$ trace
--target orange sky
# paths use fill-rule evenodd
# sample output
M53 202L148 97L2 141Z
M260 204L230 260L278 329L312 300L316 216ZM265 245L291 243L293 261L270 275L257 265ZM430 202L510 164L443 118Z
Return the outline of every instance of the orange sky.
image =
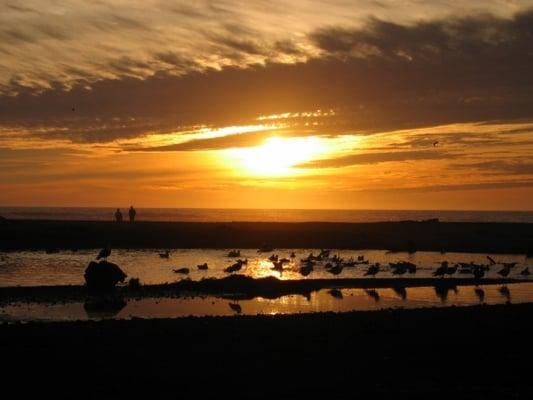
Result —
M326 208L532 210L533 180L533 48L533 1L474 1L463 7L431 2L406 1L407 8L392 2L362 2L356 7L344 2L296 1L291 4L252 2L246 7L235 7L235 2L208 2L195 5L180 1L102 2L96 5L71 0L44 7L36 1L0 5L0 103L0 206L114 206L134 203L139 207Z

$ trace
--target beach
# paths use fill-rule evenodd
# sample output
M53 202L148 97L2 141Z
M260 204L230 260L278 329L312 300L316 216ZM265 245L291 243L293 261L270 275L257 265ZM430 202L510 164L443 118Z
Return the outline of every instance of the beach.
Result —
M0 287L0 308L13 311L13 318L0 318L0 351L9 368L2 377L23 396L33 394L58 398L288 398L316 396L335 398L380 396L402 398L482 398L499 395L505 398L530 398L533 388L526 365L533 354L529 341L533 334L529 280L518 273L530 260L533 223L462 223L427 221L412 221L381 223L204 223L156 222L114 223L93 221L6 220L0 227L2 260L35 260L34 274L45 259L50 265L42 270L52 276L66 272L82 274L85 260L94 258L98 248L108 245L117 250L109 258L142 262L142 268L168 270L178 258L196 260L200 253L222 263L217 268L232 262L225 249L243 248L243 254L255 254L260 260L250 261L270 273L272 263L264 264L277 248L282 256L297 248L298 255L286 269L300 268L300 259L309 249L334 248L353 259L352 249L381 249L377 252L357 251L370 259L378 257L420 258L418 273L411 277L392 276L387 266L378 278L360 276L369 266L365 264L347 267L342 277L324 277L326 259L317 263L316 277L305 279L229 275L196 280L180 277L173 283L123 285L108 291L89 290L81 284ZM467 260L469 255L478 262L486 262L491 253L499 266L514 260L519 265L509 277L497 276L498 266L481 279L469 276L433 277L438 259ZM119 314L130 306L147 305L146 318ZM174 248L168 266L155 249ZM192 307L187 315L187 304L196 307L199 303L214 310L208 317ZM345 312L305 312L316 305L318 311L332 309ZM267 244L273 250L259 255L257 249ZM21 304L37 310L25 317ZM67 316L70 304L76 305L78 312ZM13 263L14 275L25 270ZM157 315L177 315L181 318L153 317ZM183 311L172 313L182 303ZM36 280L46 282L42 275Z
M170 222L150 222L120 223L96 221L9 220L0 222L0 250L77 249L99 248L109 245L115 248L141 249L146 248L259 248L265 245L280 249L289 248L383 249L394 251L434 251L479 252L509 254L533 254L533 223L462 223L429 221L423 222L412 221L373 223L330 223L320 222L298 223L238 222L218 223Z
M281 316L232 317L86 322L67 322L0 325L0 349L5 364L10 366L3 372L3 380L23 396L33 393L65 398L224 398L247 398L323 396L327 398L381 396L400 398L530 398L533 387L528 364L533 354L529 342L532 333L531 316L533 304L438 309L316 314Z

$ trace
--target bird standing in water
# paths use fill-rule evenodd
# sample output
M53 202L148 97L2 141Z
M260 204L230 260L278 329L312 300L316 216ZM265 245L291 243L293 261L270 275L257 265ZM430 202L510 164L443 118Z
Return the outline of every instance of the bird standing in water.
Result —
M107 257L109 257L111 253L111 248L109 245L107 246L101 250L100 251L96 259L98 260L102 258L106 260L107 262Z

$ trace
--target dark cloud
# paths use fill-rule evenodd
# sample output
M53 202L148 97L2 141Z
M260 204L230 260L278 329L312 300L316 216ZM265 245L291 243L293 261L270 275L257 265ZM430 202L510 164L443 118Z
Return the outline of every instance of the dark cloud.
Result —
M459 19L440 20L407 25L375 20L360 29L327 28L313 33L309 37L324 53L320 57L296 64L266 63L245 68L227 67L220 70L211 69L180 75L160 72L141 79L127 76L139 69L150 69L150 63L121 57L112 67L127 77L92 83L90 91L78 85L66 92L61 84L50 82L52 89L37 95L15 76L11 82L20 94L16 97L0 97L0 125L8 126L34 123L35 127L57 126L72 117L71 109L74 105L80 125L63 132L64 137L84 141L93 141L95 137L85 123L99 117L103 121L112 121L118 116L123 122L135 116L132 132L138 132L134 126L150 125L154 131L171 130L181 126L204 124L215 126L248 123L259 115L335 108L338 112L338 123L343 129L377 131L457 122L533 118L533 10L507 19L484 15ZM228 55L265 53L260 39L230 36L216 36L228 49ZM107 138L104 130L97 136L100 141L111 140L122 135L129 136L126 121L121 131L110 129ZM184 64L178 53L159 53L159 62L170 64ZM293 50L290 44L282 42L277 50L288 54ZM127 27L135 22L124 19L117 22Z
M337 168L355 165L374 164L386 162L394 162L407 161L424 160L447 159L454 158L453 154L447 153L436 150L434 151L413 151L372 153L354 154L341 157L326 159L312 161L299 165L300 168Z
M476 183L455 184L437 185L431 185L409 188L372 189L362 189L361 192L369 192L376 193L380 192L391 193L419 193L442 192L487 190L521 188L526 188L533 187L533 180L520 180L518 181L514 180L512 181L496 181Z
M491 174L516 175L533 175L533 163L529 159L516 160L512 161L506 160L496 160L473 163L467 163L453 164L452 167L464 169L473 169L490 172Z

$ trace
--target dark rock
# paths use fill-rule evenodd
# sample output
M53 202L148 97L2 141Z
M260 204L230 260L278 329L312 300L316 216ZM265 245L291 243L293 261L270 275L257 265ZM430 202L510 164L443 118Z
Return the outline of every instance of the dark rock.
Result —
M87 287L94 289L112 289L119 282L123 282L127 276L120 268L118 265L106 261L94 262L96 261L91 261L84 274Z

